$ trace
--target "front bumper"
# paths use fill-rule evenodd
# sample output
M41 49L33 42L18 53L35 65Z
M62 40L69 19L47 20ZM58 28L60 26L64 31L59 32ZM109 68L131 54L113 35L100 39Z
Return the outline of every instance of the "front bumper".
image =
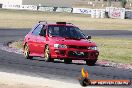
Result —
M87 50L73 49L68 48L66 49L54 49L54 48L50 50L51 52L51 58L58 59L69 59L67 58L74 60L97 60L99 53L97 50Z

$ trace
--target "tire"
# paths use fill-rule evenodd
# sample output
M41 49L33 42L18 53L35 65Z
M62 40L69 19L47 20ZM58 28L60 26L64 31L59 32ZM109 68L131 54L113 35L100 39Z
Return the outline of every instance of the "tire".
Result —
M86 64L89 66L94 66L97 60L86 60Z
M50 50L48 44L45 48L44 53L44 58L46 62L54 62L54 59L51 59L50 54Z
M72 59L64 59L64 63L68 64L71 63L72 63Z
M28 45L26 44L24 48L24 53L25 59L32 59L33 57L28 54L30 54Z

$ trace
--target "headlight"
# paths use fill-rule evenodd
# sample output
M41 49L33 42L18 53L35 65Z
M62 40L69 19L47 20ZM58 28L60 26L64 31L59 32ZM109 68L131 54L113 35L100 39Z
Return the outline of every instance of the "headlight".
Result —
M90 50L98 50L96 46L91 46L87 48Z
M54 47L57 48L67 48L67 46L62 44L54 44Z

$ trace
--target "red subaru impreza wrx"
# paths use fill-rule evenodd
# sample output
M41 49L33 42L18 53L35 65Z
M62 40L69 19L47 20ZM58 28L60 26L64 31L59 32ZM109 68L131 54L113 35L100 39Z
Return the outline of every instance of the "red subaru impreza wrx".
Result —
M43 57L47 63L48 62L50 61L53 62L55 58L56 59L64 60L65 63L71 63L73 59L74 60L82 60L86 61L86 64L89 65L93 65L96 63L99 53L97 49L97 47L95 43L90 41L89 39L91 39L91 36L86 36L82 33L80 29L74 25L70 23L63 22L49 23L45 21L39 21L25 37L24 40L23 45L23 49L24 55L26 59L31 59L34 57Z

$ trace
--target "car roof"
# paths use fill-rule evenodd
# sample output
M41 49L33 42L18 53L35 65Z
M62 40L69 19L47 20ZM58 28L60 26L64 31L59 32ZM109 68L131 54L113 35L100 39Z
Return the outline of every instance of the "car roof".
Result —
M47 25L59 25L72 26L76 26L74 24L65 22L51 22L43 21L39 21L38 24Z

